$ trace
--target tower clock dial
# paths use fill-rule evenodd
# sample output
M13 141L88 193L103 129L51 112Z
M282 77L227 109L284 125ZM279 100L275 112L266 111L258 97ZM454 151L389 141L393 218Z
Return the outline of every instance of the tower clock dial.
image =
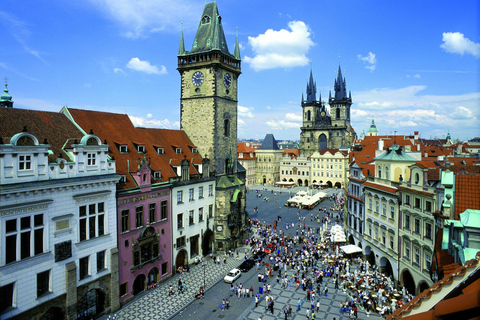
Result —
M197 87L201 86L203 84L204 80L204 74L202 72L198 71L194 73L192 77L192 83Z
M224 84L226 88L229 88L231 84L231 78L230 74L226 73L224 76Z

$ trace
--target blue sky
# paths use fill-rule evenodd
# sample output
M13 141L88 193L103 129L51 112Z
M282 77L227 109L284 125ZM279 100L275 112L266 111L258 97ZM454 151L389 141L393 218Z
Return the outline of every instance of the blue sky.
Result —
M301 116L300 100L311 68L316 79L317 90L326 101L340 63L349 89L352 93L352 125L358 134L367 131L373 117L381 134L410 134L418 130L422 137L443 137L449 129L452 137L463 140L480 135L480 52L479 1L349 1L219 0L218 4L229 48L233 52L237 27L242 57L242 74L239 79L239 138L263 138L266 133L273 133L277 139L299 139ZM0 13L3 47L0 54L0 77L8 77L9 89L14 99L14 107L58 112L62 106L128 114L137 125L150 127L179 128L180 78L176 68L181 22L183 22L186 49L190 51L205 1L199 0L48 0L3 0Z

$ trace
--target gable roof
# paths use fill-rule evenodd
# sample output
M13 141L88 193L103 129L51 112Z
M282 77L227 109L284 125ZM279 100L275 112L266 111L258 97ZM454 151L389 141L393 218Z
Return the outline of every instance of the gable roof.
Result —
M109 155L115 158L116 162L117 173L127 176L126 184L118 185L118 189L125 189L134 188L136 185L133 179L128 178L129 173L137 172L138 165L144 154L137 151L137 145L144 145L146 157L150 160L150 167L152 171L161 171L161 178L156 180L152 179L152 183L166 182L171 178L178 177L174 166L180 166L182 160L187 159L190 163L190 175L199 174L193 164L201 165L202 159L200 154L191 152L194 146L184 131L180 130L145 128L135 128L128 115L86 110L63 108L62 112L69 113L75 123L83 129L88 130L93 129L94 133L109 144ZM120 152L120 145L127 145L128 151L127 153ZM164 154L158 154L158 148L163 148ZM181 148L181 153L176 154L177 148Z
M266 134L266 135L262 144L259 149L264 150L280 150L276 141L273 135L274 134Z
M460 214L469 209L473 209L477 210L480 209L480 175L463 172L458 172L455 176L455 216L455 220L460 220Z
M9 143L12 136L23 131L24 127L26 127L27 132L33 135L38 139L40 144L44 144L44 139L47 139L47 144L51 145L50 149L54 154L49 156L49 161L53 162L61 155L64 159L69 159L68 153L63 150L64 144L71 139L80 141L84 134L64 115L60 113L13 108L0 108L0 135L4 143Z

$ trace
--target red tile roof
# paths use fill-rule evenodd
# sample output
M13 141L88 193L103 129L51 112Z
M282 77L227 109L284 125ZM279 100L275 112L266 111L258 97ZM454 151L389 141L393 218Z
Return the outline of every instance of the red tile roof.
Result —
M180 130L145 128L135 128L127 115L94 111L74 109L68 109L75 122L87 132L92 129L94 133L109 144L109 155L115 158L116 162L117 173L123 175L127 175L127 183L123 185L119 185L119 189L126 189L136 187L134 180L128 177L128 172L136 172L139 160L143 158L143 154L137 152L136 145L145 145L145 155L150 159L152 171L161 171L161 178L157 180L152 179L152 183L166 182L170 178L177 177L176 172L172 166L179 166L181 161L185 158L190 161L190 175L198 174L193 164L201 165L202 159L200 154L191 152L194 146L184 131ZM119 145L127 145L128 153L120 153ZM158 154L157 149L164 148L164 154ZM176 153L177 147L181 148L181 154Z
M455 220L459 220L459 215L467 209L471 209L480 210L480 174L475 174L463 172L458 172L455 176Z
M478 279L478 273L480 273L480 269L478 269L478 265L480 258L480 250L474 259L467 261L464 266L460 266L451 273L447 274L443 279L434 284L390 315L385 319L390 320L405 318L409 320L440 319L478 319L480 306L480 279ZM460 290L459 294L448 294L432 308L423 312L410 315L408 314L421 306L424 301L428 301L434 294L444 290L450 290L446 293L450 293L454 290ZM474 279L473 283L466 279L467 269L476 268L475 275L471 274L470 278ZM462 280L456 287L451 286L454 280Z
M255 148L248 146L247 146L245 142L238 142L237 145L237 157L242 160L247 160L256 159L255 152ZM243 153L243 155L241 159L239 155L241 153Z
M364 186L370 187L374 189L377 189L395 194L397 192L397 188L392 187L383 185L381 184L370 182L368 181L363 183Z
M337 149L329 148L325 148L327 149L323 149L319 152L321 156L322 155L323 155L327 152L332 153L330 154L335 155L336 153L340 153L344 156L346 156L348 155L348 151L341 151Z
M68 159L67 153L64 152L62 146L70 139L77 139L78 143L84 135L65 115L57 112L53 112L30 110L14 108L0 108L0 137L2 137L4 143L9 143L12 136L23 131L25 125L28 132L33 135L38 139L40 144L43 144L45 138L51 146L50 148L54 154L49 156L49 161L56 161L61 153L63 158Z
M283 156L288 155L293 158L297 158L300 154L299 149L283 149Z

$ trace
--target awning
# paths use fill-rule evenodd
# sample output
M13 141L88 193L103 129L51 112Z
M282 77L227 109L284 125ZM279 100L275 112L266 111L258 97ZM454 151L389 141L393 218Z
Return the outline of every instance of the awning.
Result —
M362 252L362 249L359 247L355 245L349 244L351 245L341 246L340 249L346 254L350 254Z

